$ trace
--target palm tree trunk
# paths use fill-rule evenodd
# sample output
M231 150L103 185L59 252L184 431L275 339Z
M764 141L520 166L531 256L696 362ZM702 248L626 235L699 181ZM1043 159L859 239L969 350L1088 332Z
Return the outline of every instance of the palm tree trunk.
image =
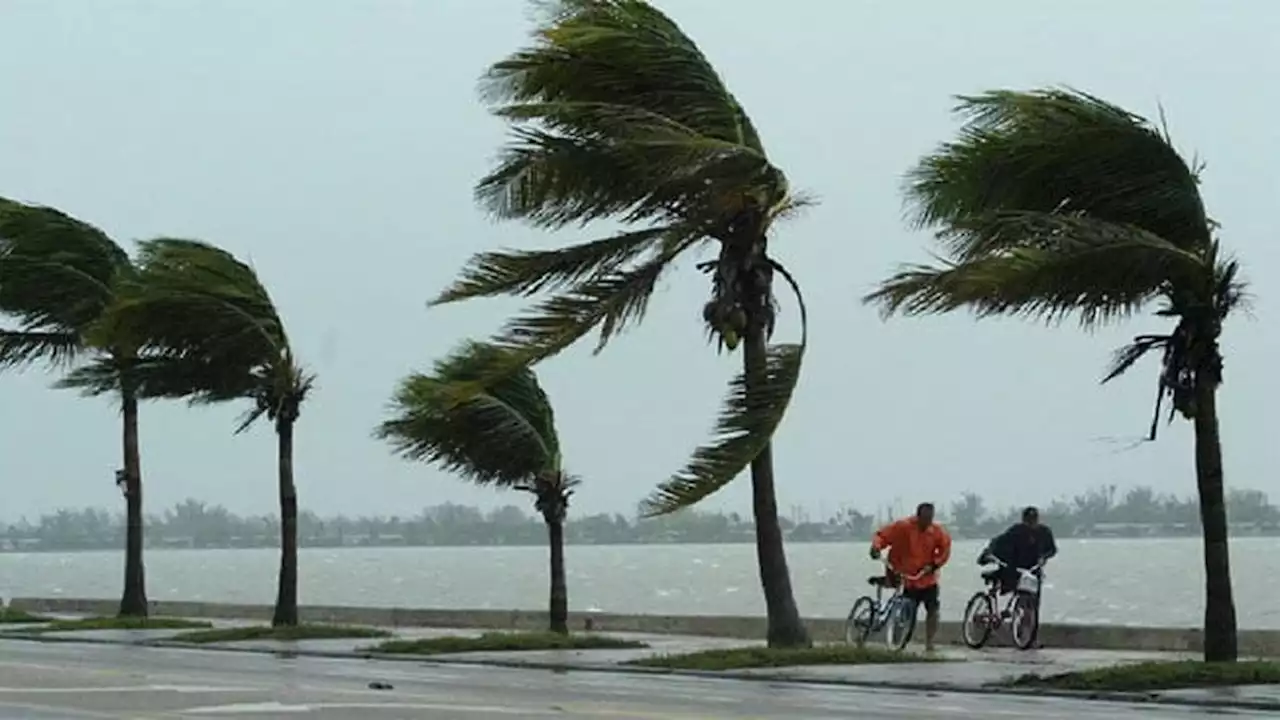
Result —
M125 498L126 502L126 532L124 586L118 615L125 617L146 617L148 613L148 603L145 590L145 575L143 555L144 535L144 525L138 425L138 400L132 383L126 376L122 381L121 393L122 407L122 442Z
M772 442L756 456L751 465L753 508L759 571L766 604L767 620L767 639L769 647L787 647L810 646L811 640L800 616L791 585L781 529L778 518L772 455ZM765 370L767 343L764 330L759 322L749 322L743 345L744 370L749 394L754 378L758 378Z
M282 419L277 424L278 448L278 477L281 518L280 526L281 538L281 557L278 581L278 593L272 621L272 627L298 626L298 593L297 542L297 500L293 469L293 438L294 424L292 420Z
M1196 470L1203 538L1206 599L1204 625L1204 659L1209 662L1234 662L1237 658L1237 622L1230 573L1228 532L1221 445L1216 407L1216 387L1208 382L1199 384L1196 391L1196 412L1194 417Z
M547 523L550 554L550 583L549 628L552 633L568 634L568 613L567 586L564 557L564 529L562 520L548 517Z

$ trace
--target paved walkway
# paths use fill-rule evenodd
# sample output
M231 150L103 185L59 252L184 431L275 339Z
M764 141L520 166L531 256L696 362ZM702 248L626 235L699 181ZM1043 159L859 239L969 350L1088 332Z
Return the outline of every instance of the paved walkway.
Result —
M1108 703L1070 698L1016 697L939 692L926 694L869 688L746 682L709 678L580 672L557 673L474 666L397 663L223 652L203 652L163 648L0 641L0 720L64 720L71 718L110 720L174 720L178 718L287 718L301 720L397 719L466 720L782 720L790 718L833 720L861 717L890 720L1015 720L1026 717L1041 720L1186 720L1206 715L1206 708ZM1215 716L1245 719L1276 717L1259 711L1214 709Z
M1168 653L1044 649L1021 652L1010 648L993 648L976 651L958 647L943 648L939 654L956 662L903 665L818 666L754 669L713 673L723 677L831 685L924 687L941 691L976 692L1002 681L1029 673L1045 675L1142 661L1192 659L1196 656ZM609 633L616 637L641 641L650 646L642 649L525 651L457 653L426 656L390 656L386 659L441 665L485 664L517 668L542 668L643 673L656 672L624 665L629 661L656 655L675 654L764 643L736 639L625 633ZM235 650L292 655L369 657L369 648L381 641L369 639L333 639L292 641L256 640L198 646L210 650ZM1272 709L1280 709L1280 686L1169 691L1144 694L1145 698L1194 703L1265 704ZM97 630L39 634L38 639L50 641L169 646L168 640L185 630ZM396 638L410 639L446 636L476 636L489 631L478 629L398 628L393 631ZM18 628L0 628L0 639L13 634ZM223 620L214 625L234 626L248 623Z

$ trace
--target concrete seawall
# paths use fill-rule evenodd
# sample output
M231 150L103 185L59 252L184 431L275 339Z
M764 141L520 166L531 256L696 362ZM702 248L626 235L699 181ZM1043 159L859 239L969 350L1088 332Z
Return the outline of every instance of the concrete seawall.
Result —
M511 630L538 630L546 628L546 612L534 611L419 609L329 606L302 606L299 611L302 621L394 627L432 627ZM1092 625L1047 624L1041 627L1040 640L1048 647L1079 649L1200 652L1203 648L1202 633L1199 629ZM570 628L583 630L724 637L759 640L766 636L764 617L627 615L603 613L571 613ZM152 615L215 619L270 620L272 606L172 601L153 601L150 605ZM112 600L57 598L14 598L13 608L34 612L98 615L113 615L119 604ZM1280 657L1280 630L1240 630L1239 645L1241 656ZM844 638L844 620L828 618L810 618L806 622L816 641L836 641ZM944 642L960 643L959 623L943 622L939 639Z

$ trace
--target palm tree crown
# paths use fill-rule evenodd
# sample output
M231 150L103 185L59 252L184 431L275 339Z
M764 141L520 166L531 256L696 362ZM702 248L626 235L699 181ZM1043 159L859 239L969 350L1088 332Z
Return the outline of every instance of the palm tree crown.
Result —
M128 332L142 338L163 360L139 366L140 392L143 397L185 398L193 404L209 404L241 399L253 400L235 431L242 432L264 415L273 422L296 420L315 379L296 362L284 325L270 296L252 268L220 248L195 240L164 238L139 243L137 280L126 287L102 323L104 333ZM86 375L93 370L85 367L79 374Z
M376 436L389 442L398 454L409 459L434 463L477 484L536 492L540 490L569 490L563 472L553 410L533 371L524 367L493 380L487 377L494 363L503 361L501 351L486 344L470 342L435 364L433 374L414 373L401 382L392 399L393 417L377 427ZM485 389L472 393L462 393L460 386L483 381Z
M12 317L17 323L14 329L0 331L0 367L14 367L45 361L64 366L86 348L86 337L113 299L117 282L133 270L128 255L101 230L52 208L28 205L0 198L0 314Z
M805 203L791 193L785 175L770 162L752 122L692 40L669 17L640 0L562 0L551 4L532 44L491 67L482 89L495 114L511 124L511 137L495 169L476 186L477 199L497 216L552 229L611 217L629 226L613 236L553 250L487 252L474 257L458 282L433 301L437 304L481 296L553 294L513 320L491 342L506 353L505 368L527 366L554 355L594 330L600 331L596 350L642 317L658 280L680 257L708 244L720 244L720 259L700 266L714 274L713 295L703 314L713 338L733 350L749 319L773 330L775 305L769 280L782 267L764 253L772 223ZM804 343L771 346L746 393L747 378L736 379L713 442L697 451L687 467L661 486L647 504L649 513L669 512L697 501L731 481L763 450L780 421L797 382Z
M1197 169L1186 163L1172 146L1167 133L1142 118L1092 96L1074 91L1043 90L1031 92L996 91L961 99L958 110L968 120L958 139L925 158L908 177L907 202L917 227L934 228L943 253L938 264L905 267L865 298L887 313L926 314L968 308L980 316L1004 314L1038 316L1054 322L1074 313L1085 327L1122 319L1158 301L1158 315L1178 319L1172 333L1140 336L1117 353L1103 381L1117 378L1150 350L1163 352L1162 391L1185 417L1193 416L1195 384L1221 382L1221 359L1217 344L1222 322L1244 297L1237 263L1223 255L1199 193Z

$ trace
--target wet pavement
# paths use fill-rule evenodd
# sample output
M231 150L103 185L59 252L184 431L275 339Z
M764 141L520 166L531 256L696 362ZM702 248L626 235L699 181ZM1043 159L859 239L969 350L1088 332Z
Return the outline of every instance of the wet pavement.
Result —
M104 720L227 717L262 718L429 718L440 720L511 718L609 718L645 720L716 720L732 718L833 720L837 718L1037 718L1041 720L1167 720L1209 716L1248 718L1275 717L1274 713L1126 704L1070 699L948 693L895 692L864 688L830 687L686 677L548 671L304 657L282 658L260 653L208 652L137 646L0 641L0 719L53 720L96 718Z
M971 692L1029 673L1047 675L1131 662L1190 659L1196 656L1172 653L1041 649L1022 652L1007 648L993 648L977 651L949 646L938 653L952 662L880 665L791 667L730 671L719 674L726 678L814 684L896 688L926 688L938 691ZM650 656L764 644L738 639L623 633L610 633L614 636L648 643L649 648L610 650L573 650L461 653L415 657L393 656L396 661L429 664L437 667L489 665L536 670L588 670L639 673L641 669L625 667L626 662ZM287 656L368 657L370 648L381 640L363 638L289 641L255 640L200 647L212 650L238 650ZM1143 697L1195 703L1271 703L1273 709L1280 708L1280 687L1260 687L1170 691L1143 694ZM166 641L185 630L105 630L39 634L42 640L133 645L170 647ZM447 636L476 636L489 631L476 629L396 628L395 637L407 639ZM219 626L244 625L240 622L218 622ZM5 628L0 638L14 631Z

